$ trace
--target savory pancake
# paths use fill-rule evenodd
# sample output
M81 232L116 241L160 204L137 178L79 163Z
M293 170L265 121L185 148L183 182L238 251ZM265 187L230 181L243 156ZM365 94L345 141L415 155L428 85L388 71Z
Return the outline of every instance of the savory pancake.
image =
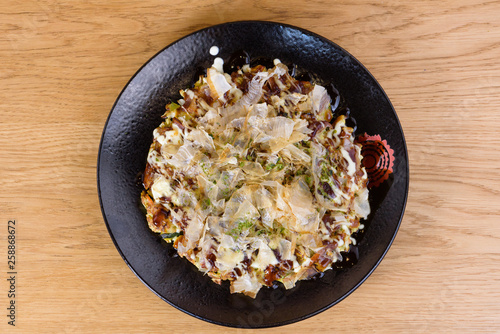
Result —
M325 87L291 77L286 66L276 61L276 66L270 69L260 66L250 68L247 64L232 74L223 73L220 66L210 67L192 89L181 90L182 100L167 105L163 123L153 131L154 139L149 152L143 181L145 190L142 194L142 202L147 210L147 219L151 229L173 244L179 253L219 285L222 280L230 280L232 292L240 292L254 298L262 286L272 286L276 280L289 289L297 282L329 269L355 241L351 235L364 226L359 222L371 213L368 201L367 174L361 164L361 145L354 143L353 129L346 126L344 115L332 119L340 97L333 102Z

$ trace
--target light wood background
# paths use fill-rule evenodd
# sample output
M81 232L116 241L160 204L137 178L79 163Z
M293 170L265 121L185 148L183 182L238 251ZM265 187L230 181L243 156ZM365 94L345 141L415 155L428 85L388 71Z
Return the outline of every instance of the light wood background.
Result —
M411 180L407 209L398 236L383 262L363 285L340 304L308 320L259 333L286 333L304 331L311 333L374 332L389 333L500 332L500 1L480 0L420 1L269 1L217 0L117 1L24 1L4 0L0 2L0 269L0 333L219 333L235 331L198 320L171 307L148 290L126 266L111 241L100 212L96 183L96 162L100 138L106 118L121 89L140 66L164 46L189 33L214 24L245 19L271 20L299 26L324 36L344 47L368 68L384 88L393 103L405 132L410 158ZM7 326L7 219L17 220L17 327Z

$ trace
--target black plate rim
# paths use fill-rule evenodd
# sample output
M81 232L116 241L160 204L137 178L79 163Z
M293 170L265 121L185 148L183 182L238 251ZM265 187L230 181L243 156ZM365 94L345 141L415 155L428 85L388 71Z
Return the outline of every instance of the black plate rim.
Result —
M236 328L268 328L281 326L290 324L304 320L323 312L328 309L341 302L356 290L374 271L380 264L393 244L399 230L405 211L408 199L410 176L409 161L406 141L401 123L393 105L382 86L365 66L354 56L336 43L314 32L292 25L279 22L262 20L237 20L209 26L196 30L172 42L160 50L148 59L134 74L128 81L117 97L109 113L104 125L99 146L97 160L97 186L99 202L102 214L108 233L120 255L128 267L139 279L144 285L162 300L177 309L200 320L221 326ZM402 136L402 154L406 163L406 167L404 171L406 178L406 183L404 186L404 196L400 215L393 235L385 250L371 270L367 273L348 291L341 297L329 304L304 316L295 318L290 320L248 327L214 320L203 317L184 309L168 300L151 287L131 265L124 255L113 234L109 225L102 199L100 169L101 163L101 153L108 124L118 102L131 83L142 70L155 58L167 49L179 42L191 36L213 28L233 25L242 23L274 25L290 28L319 39L337 48L356 61L359 65L379 87L382 94L389 104Z

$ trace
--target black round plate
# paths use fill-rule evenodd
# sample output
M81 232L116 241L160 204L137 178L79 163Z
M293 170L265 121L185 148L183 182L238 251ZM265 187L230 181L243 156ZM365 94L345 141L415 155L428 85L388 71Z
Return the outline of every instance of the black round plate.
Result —
M269 22L252 21L227 23L203 29L178 40L161 51L145 64L132 78L121 93L111 111L103 132L99 152L97 177L101 209L113 242L129 267L154 293L173 306L197 318L221 325L240 327L266 327L284 325L310 317L336 304L358 287L378 265L389 248L397 232L404 210L407 197L409 178L407 154L403 133L394 109L381 87L368 71L353 56L331 41L308 31L287 25ZM318 82L332 82L344 98L357 122L357 133L379 134L394 151L394 172L381 191L371 192L370 199L374 205L363 237L358 244L359 260L353 267L326 271L324 276L315 280L302 281L292 290L263 288L255 300L240 294L230 294L227 284L217 285L186 260L175 256L175 251L149 230L140 201L141 184L140 174L144 170L153 130L159 125L167 103L177 98L179 90L189 86L202 69L210 67L215 57L209 54L210 46L219 46L219 56L227 62L234 53L243 50L247 52L253 61L268 61L278 58L284 63L308 71Z

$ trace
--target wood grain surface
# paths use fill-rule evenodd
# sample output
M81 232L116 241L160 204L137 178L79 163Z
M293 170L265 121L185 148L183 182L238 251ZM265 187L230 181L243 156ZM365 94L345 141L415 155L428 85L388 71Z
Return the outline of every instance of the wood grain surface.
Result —
M252 332L221 327L194 318L166 304L139 281L122 260L109 237L99 207L96 182L96 163L100 137L108 114L121 89L140 66L164 46L200 28L229 21L253 19L277 21L308 29L340 44L364 64L383 86L398 114L406 136L410 159L411 181L407 208L398 236L383 262L360 288L335 307L302 322L278 328L258 330L262 333L343 333L374 332L387 333L500 332L500 59L500 1L480 0L428 1L269 1L217 0L115 1L23 1L3 0L0 4L0 273L0 333L195 333ZM8 326L7 220L17 220L16 327Z

